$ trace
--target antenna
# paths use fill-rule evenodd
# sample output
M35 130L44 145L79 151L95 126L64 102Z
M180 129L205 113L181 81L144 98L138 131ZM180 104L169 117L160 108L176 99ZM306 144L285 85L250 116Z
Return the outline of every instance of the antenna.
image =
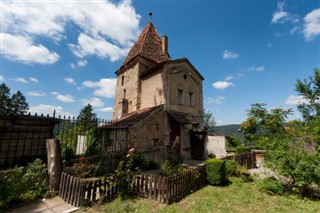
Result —
M149 12L148 16L149 14L149 22L152 22L152 12Z

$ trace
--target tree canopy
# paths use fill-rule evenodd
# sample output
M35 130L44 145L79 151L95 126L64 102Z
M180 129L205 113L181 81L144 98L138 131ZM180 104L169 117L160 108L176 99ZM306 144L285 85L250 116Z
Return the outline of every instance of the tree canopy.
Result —
M204 122L204 128L207 132L211 133L214 132L214 127L216 123L213 115L209 110L204 109L204 114L203 118Z
M19 90L14 94L10 97L10 89L5 83L1 83L3 84L0 84L0 115L19 115L24 114L28 111L29 107L29 105L25 97Z

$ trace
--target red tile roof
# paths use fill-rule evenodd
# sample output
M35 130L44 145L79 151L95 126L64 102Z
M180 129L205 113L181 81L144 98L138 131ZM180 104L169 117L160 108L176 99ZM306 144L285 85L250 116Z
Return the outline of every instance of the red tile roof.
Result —
M146 26L133 46L129 52L125 60L121 66L121 67L125 65L137 56L141 56L153 61L157 63L162 63L160 62L171 60L168 54L165 54L162 49L162 42L155 28L151 22L149 22Z

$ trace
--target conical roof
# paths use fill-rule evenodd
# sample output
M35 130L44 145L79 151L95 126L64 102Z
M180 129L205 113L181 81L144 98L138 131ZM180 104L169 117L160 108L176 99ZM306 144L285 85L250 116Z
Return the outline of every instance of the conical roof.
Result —
M129 52L125 60L121 66L121 67L125 65L137 56L141 56L157 63L160 63L169 60L171 60L168 54L164 53L162 47L162 42L155 28L151 22L149 22L146 26L133 46Z

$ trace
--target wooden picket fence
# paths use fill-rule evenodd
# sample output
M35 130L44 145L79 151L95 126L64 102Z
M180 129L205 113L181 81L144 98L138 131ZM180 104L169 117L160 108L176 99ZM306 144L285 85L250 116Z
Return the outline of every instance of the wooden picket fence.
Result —
M168 204L178 201L195 191L202 188L207 184L206 177L205 166L191 169L173 176L166 177L159 175L150 175L142 174L134 177L134 189L138 196ZM119 191L118 185L112 186L106 181L106 178L92 181L84 181L78 178L65 173L62 173L59 192L60 197L72 205L77 207L82 206L89 206L100 200L108 201L116 197Z

